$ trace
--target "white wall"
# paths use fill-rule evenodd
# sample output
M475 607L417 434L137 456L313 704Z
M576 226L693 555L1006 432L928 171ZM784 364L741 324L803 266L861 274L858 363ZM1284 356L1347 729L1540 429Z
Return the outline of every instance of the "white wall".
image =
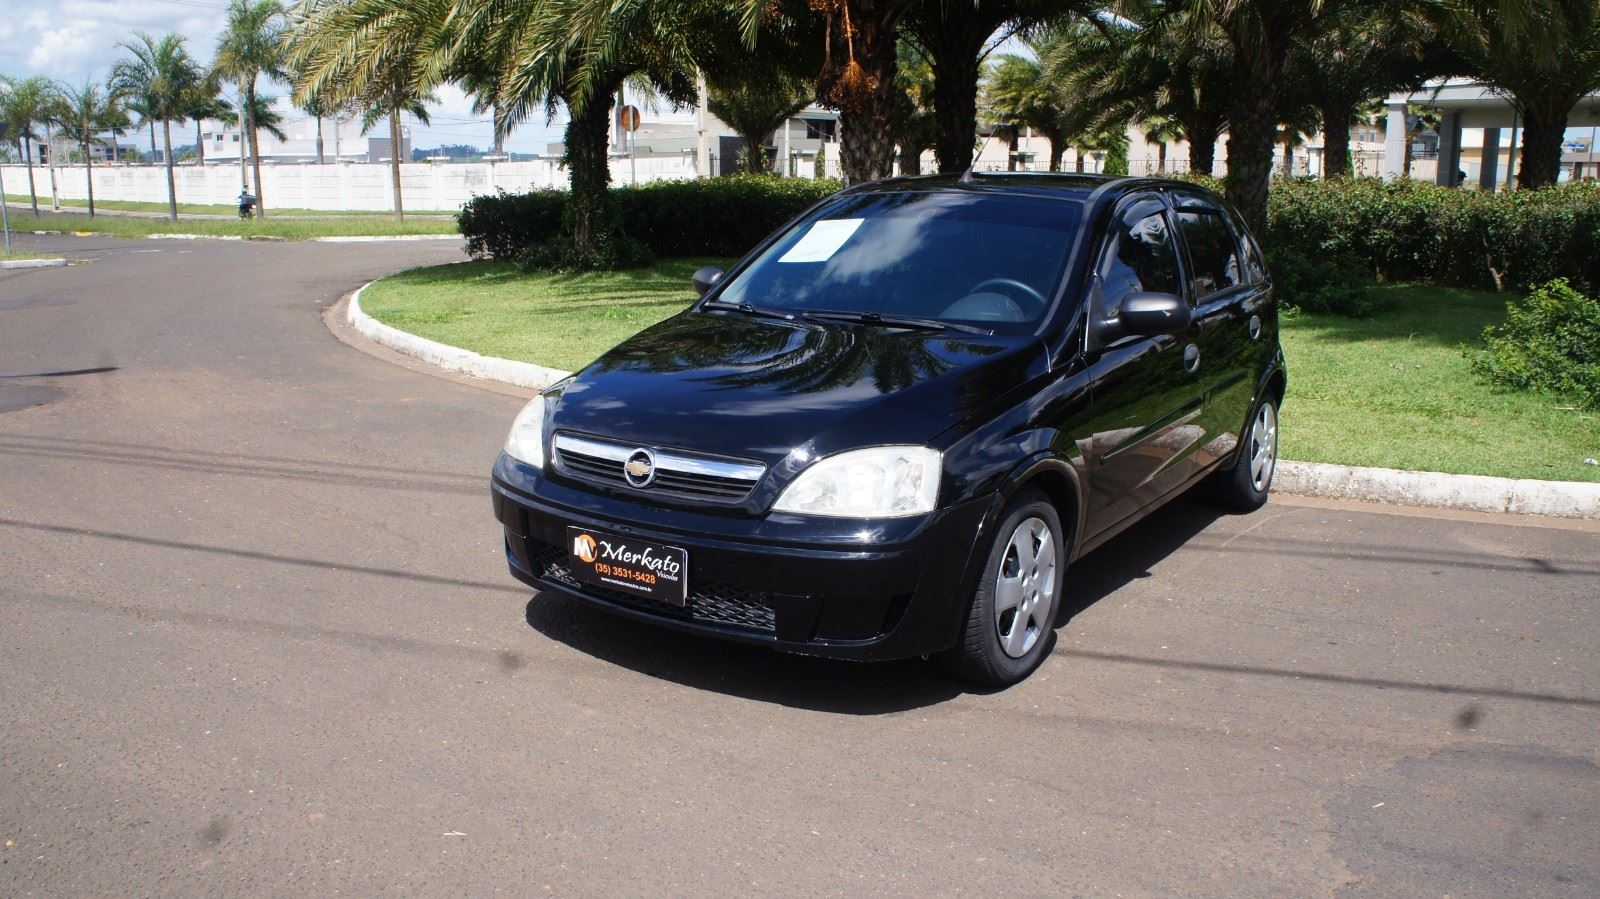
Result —
M567 188L569 175L552 159L526 162L421 164L401 165L403 201L408 210L455 210L475 195L550 187ZM390 165L348 163L344 164L262 165L262 179L268 208L387 211L393 208ZM137 201L164 203L167 199L165 169L159 166L97 165L92 168L96 201ZM179 203L208 204L234 204L241 189L240 171L237 165L177 166L175 169L176 192ZM694 159L638 159L637 182L694 177ZM57 166L56 179L61 198L83 200L87 195L84 166ZM20 165L4 165L3 173L7 194L27 194L27 169ZM611 160L613 184L631 183L628 160ZM38 165L34 169L35 184L41 197L49 197L49 173Z

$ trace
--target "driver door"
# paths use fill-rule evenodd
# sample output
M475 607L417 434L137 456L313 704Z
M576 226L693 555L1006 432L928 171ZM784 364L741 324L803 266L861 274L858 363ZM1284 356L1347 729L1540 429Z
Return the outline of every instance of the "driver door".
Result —
M1193 329L1180 334L1151 337L1120 334L1115 324L1123 299L1141 291L1185 295L1176 237L1167 205L1161 196L1151 193L1132 196L1118 209L1097 262L1091 293L1090 363L1091 407L1089 445L1086 450L1090 473L1087 531L1092 537L1141 512L1190 479L1200 468L1195 456L1202 437L1203 387L1193 362L1197 360Z

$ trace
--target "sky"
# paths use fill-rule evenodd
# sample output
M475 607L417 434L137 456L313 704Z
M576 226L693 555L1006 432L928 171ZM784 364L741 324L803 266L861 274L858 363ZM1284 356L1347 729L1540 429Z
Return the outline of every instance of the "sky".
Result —
M225 20L225 0L0 0L0 74L22 77L41 75L79 85L86 80L104 81L112 62L121 54L115 45L131 38L137 29L159 35L174 31L186 37L190 54L203 63L210 61ZM436 92L440 102L431 109L432 126L412 125L412 146L422 148L448 144L467 144L487 149L492 143L492 127L488 116L473 115L470 101L455 87L446 87ZM507 150L519 152L545 152L547 143L560 140L560 126L546 127L542 119L522 124L507 143ZM261 89L281 97L289 93L287 84L262 82Z

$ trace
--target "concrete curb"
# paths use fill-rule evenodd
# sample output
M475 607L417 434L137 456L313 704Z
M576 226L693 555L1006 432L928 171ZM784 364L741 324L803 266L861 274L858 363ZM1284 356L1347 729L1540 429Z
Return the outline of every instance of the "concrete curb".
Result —
M245 237L238 235L210 235L190 233L156 233L147 235L146 239L193 240L214 240L241 241Z
M50 258L48 259L14 260L0 261L0 269L29 269L53 267L63 267L68 264L66 258Z
M1292 494L1474 511L1523 514L1568 518L1600 519L1600 483L1531 480L1283 461L1277 468L1273 490Z
M346 243L396 241L458 240L463 240L460 234L425 234L421 235L365 236L329 236L309 238L312 242Z
M395 351L421 360L449 371L539 391L567 376L568 372L527 363L486 356L426 339L383 324L365 313L360 306L361 293L373 282L369 282L351 296L346 313L346 320L356 332L367 339Z

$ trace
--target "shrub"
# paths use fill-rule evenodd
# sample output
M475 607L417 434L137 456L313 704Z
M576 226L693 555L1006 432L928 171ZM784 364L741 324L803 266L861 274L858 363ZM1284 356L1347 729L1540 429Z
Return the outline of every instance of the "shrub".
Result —
M610 190L609 197L623 237L601 249L597 259L577 260L561 246L568 192L556 190L538 190L517 194L500 193L472 198L457 217L469 254L514 262L529 269L570 269L648 264L649 257L742 256L771 232L819 200L840 189L838 182L745 175L691 181L668 181Z
M1383 182L1373 178L1320 181L1293 179L1274 182L1269 203L1268 246L1300 248L1311 260L1353 256L1384 281L1430 281L1493 289L1523 288L1561 276L1581 285L1600 285L1600 184L1581 181L1535 191L1512 191L1500 194L1448 188L1406 180Z
M1328 314L1359 318L1371 316L1387 305L1373 274L1362 259L1347 251L1316 260L1296 247L1275 246L1267 252L1276 297L1285 307L1313 314Z
M1509 302L1506 322L1485 330L1486 349L1471 356L1472 369L1495 382L1519 389L1572 395L1588 409L1600 409L1600 302L1574 289L1562 278L1537 286L1528 296Z

